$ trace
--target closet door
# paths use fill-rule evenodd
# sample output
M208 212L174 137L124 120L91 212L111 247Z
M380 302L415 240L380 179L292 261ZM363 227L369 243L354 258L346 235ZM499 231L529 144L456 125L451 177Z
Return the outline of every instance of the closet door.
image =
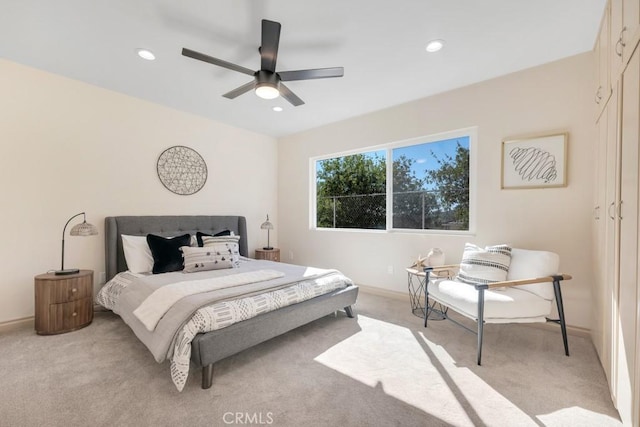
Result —
M638 232L638 196L639 182L638 178L640 121L640 56L636 50L622 77L620 199L617 211L620 221L620 248L617 344L617 407L624 425L638 425L638 413L634 409L637 405L638 396L636 394L638 370L636 353L638 328L638 278L639 260L638 243L640 236Z
M595 277L593 290L594 308L591 329L591 333L593 342L602 364L605 368L609 362L605 360L606 344L604 334L606 295L604 290L606 281L606 243L605 238L606 220L606 203L605 199L606 177L606 159L608 107L602 114L596 124L598 138L595 145L594 155L595 163L594 186L595 186L594 219L592 230L595 244L592 253Z
M592 293L594 310L592 319L591 330L592 340L606 373L609 360L606 353L608 344L605 338L606 306L607 304L605 288L606 284L606 227L607 223L606 206L606 181L607 161L606 157L607 149L608 117L608 108L606 108L596 123L597 137L594 153L595 165L594 182L595 194L592 233L594 237L594 243L592 253L595 279ZM610 380L609 372L606 378Z
M602 231L603 257L604 265L601 272L602 276L602 298L603 322L602 326L603 334L603 350L600 356L602 365L610 385L613 400L615 401L615 363L613 350L615 346L616 328L613 320L617 315L617 295L618 289L615 285L618 279L619 241L620 222L616 212L619 196L619 179L620 157L619 130L619 118L618 113L619 101L618 88L616 84L606 110L607 115L606 140L603 156L605 165L604 176L604 203L602 215L603 220Z

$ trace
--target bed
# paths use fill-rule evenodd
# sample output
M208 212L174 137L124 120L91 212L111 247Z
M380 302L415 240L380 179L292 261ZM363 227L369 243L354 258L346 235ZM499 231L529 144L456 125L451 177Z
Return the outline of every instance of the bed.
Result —
M191 364L202 370L202 389L208 389L212 385L214 364L218 361L327 315L343 310L348 317L353 317L352 305L356 302L359 288L347 279L341 286L337 286L328 292L297 303L273 310L219 329L197 334L190 338L189 357ZM245 217L241 216L118 216L105 218L105 255L107 285L115 278L127 274L127 265L124 254L122 235L144 236L151 234L167 237L172 237L187 233L194 235L198 232L212 234L220 230L227 230L239 237L238 246L240 256L248 258L247 230ZM295 266L267 261L253 261L245 260L248 265L259 263L261 271L284 270ZM130 322L124 314L118 313L131 326ZM140 334L132 327L139 338L145 334Z

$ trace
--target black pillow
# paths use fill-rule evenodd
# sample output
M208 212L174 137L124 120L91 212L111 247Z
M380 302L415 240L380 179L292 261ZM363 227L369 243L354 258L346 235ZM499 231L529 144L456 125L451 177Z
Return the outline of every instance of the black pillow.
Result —
M153 269L152 270L153 274L163 273L175 271L181 271L183 268L183 262L182 253L179 248L183 246L190 246L191 236L187 234L170 238L166 238L148 233L147 238L147 242L150 248L154 261Z
M209 237L214 236L214 237L225 236L230 236L232 231L228 230L224 230L214 234L213 235L200 232L196 232L196 239L199 247L203 247L203 242L202 237L205 236Z

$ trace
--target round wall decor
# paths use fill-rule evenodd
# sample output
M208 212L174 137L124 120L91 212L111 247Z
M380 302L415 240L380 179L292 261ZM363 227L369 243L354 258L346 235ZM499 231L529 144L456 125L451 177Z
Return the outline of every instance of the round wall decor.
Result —
M157 163L157 173L160 180L167 189L176 194L183 195L190 195L196 193L204 186L207 179L207 167L203 158L193 149L183 146L174 146L165 150L159 157Z

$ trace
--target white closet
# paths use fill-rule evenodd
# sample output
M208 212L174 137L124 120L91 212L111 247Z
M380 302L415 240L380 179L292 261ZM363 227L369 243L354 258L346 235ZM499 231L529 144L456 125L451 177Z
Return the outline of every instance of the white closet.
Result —
M597 130L594 227L594 250L595 286L593 291L594 307L592 338L609 383L613 401L625 425L640 426L640 311L640 294L637 281L640 277L639 177L640 147L640 55L638 44L640 37L640 0L610 0L604 15L599 38L594 49L596 60L596 78L599 88L611 88L610 96L596 97L596 126Z

